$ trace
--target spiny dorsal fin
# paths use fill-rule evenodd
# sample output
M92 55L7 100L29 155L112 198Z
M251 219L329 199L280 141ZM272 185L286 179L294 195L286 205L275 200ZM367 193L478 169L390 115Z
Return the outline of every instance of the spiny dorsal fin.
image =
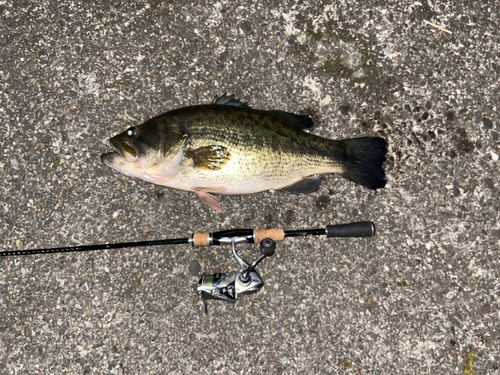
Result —
M231 155L226 147L218 145L211 145L209 146L202 147L192 150L188 150L185 152L185 156L193 160L194 167L202 169L216 170L220 170L230 159Z
M223 95L219 97L215 97L213 101L212 100L212 104L219 105L226 105L238 107L249 107L247 103L242 102L238 99L235 98L234 95L228 96L224 93Z
M303 179L289 186L279 189L288 193L301 195L302 194L309 194L314 192L319 189L321 184L321 180L319 176L311 176Z

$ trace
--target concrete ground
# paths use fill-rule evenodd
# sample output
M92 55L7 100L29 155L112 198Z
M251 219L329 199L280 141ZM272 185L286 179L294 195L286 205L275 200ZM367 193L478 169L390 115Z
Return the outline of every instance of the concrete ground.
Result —
M265 260L258 268L266 284L260 293L242 298L236 305L211 301L207 317L194 290L200 272L230 271L238 266L226 246L196 249L183 245L66 254L0 257L0 374L499 374L500 358L500 222L499 131L500 7L497 1L267 1L132 1L104 2L43 0L39 1L0 1L0 251L184 237L195 231L211 231L241 227L300 229L371 219L379 229L375 237L348 239L288 239L278 244L275 257ZM333 139L372 135L383 136L389 143L386 188L372 192L334 175L325 175L319 192L301 197L271 191L248 196L222 196L222 215L205 207L193 194L157 186L121 175L101 163L100 154L109 150L108 137L173 108L204 103L223 93L234 94L258 109L276 109L311 115L315 122L314 134ZM247 260L259 254L256 245L241 246L241 252Z

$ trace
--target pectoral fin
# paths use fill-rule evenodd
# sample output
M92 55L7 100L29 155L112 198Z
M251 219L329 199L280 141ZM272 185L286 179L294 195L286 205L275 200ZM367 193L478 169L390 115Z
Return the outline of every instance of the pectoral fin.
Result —
M297 195L313 193L318 190L321 184L321 180L319 176L311 176L303 179L289 186L279 189L285 191L292 194L299 194Z
M220 170L230 159L231 155L226 147L218 145L211 145L209 146L202 147L192 150L188 150L184 153L186 158L192 159L194 167L202 169L215 170Z

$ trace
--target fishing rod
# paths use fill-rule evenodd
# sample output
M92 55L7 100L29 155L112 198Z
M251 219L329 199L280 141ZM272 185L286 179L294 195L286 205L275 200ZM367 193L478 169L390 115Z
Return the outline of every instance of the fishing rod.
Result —
M232 229L210 233L206 232L195 232L191 237L176 239L166 239L162 240L91 245L25 250L0 251L0 256L15 256L89 251L165 245L190 244L194 247L200 247L220 245L231 245L233 255L240 266L240 270L225 273L203 274L199 280L197 290L204 303L206 314L207 310L206 300L213 299L234 303L242 295L256 292L265 284L255 268L262 260L273 255L276 247L275 241L280 241L288 237L306 237L320 235L328 237L372 237L375 233L375 226L371 220L346 224L328 225L324 228L314 229L290 230L286 231L280 228L276 229ZM236 245L243 243L260 243L261 256L249 265L236 253Z
M190 244L194 247L199 247L226 244L229 244L231 238L245 238L248 243L260 242L263 238L270 238L276 241L282 240L286 237L305 237L315 235L325 235L328 237L369 237L375 235L375 227L373 223L365 221L347 224L333 225L328 225L322 229L310 229L285 231L281 229L234 229L221 231L212 233L202 232L196 232L190 237L186 238L133 242L89 245L39 249L15 250L1 251L0 256L14 256L48 254L71 252L78 252L139 247L166 245Z

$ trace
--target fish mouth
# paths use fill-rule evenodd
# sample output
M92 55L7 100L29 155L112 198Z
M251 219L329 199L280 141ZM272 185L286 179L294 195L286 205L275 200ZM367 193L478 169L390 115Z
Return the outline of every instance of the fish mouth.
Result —
M139 156L139 150L135 144L127 143L129 142L119 140L115 138L112 138L109 140L114 149L112 153L116 154L124 160L132 162L136 160Z
M124 141L119 140L114 137L109 140L109 141L113 147L113 151L106 153L101 155L101 161L106 165L112 168L120 170L127 167L128 163L132 163L136 161L139 157L139 150L137 146Z

